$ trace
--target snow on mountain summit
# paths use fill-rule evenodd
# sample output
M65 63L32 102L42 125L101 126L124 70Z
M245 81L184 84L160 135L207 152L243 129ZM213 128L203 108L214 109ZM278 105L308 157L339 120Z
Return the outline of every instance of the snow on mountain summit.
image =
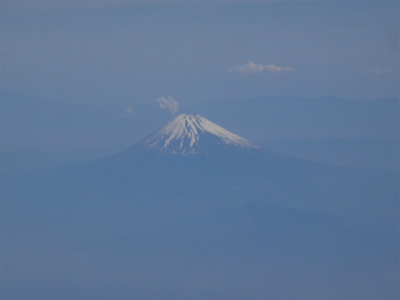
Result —
M260 148L249 141L239 136L234 134L199 115L187 114L179 114L175 119L143 141L142 145L169 153L186 155L189 154L205 154L220 146L232 146L250 150Z

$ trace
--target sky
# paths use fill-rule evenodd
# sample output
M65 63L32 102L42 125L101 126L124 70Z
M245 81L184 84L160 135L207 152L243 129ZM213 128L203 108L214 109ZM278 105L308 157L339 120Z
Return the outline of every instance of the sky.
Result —
M177 111L204 103L237 100L263 96L278 97L290 96L312 98L329 96L352 100L368 100L399 96L399 1L338 0L246 1L239 0L149 1L56 1L1 0L1 86L3 110L11 109L15 115L25 110L30 110L38 122L55 107L63 111L74 109L80 110L79 115L90 123L98 111L119 118L147 118L145 113L138 113L138 107L143 106L162 111L166 119ZM25 146L40 147L39 143L14 142L13 148ZM59 121L52 120L42 126L49 129ZM45 102L36 111L28 105ZM12 101L12 108L3 109ZM2 127L13 127L4 122ZM25 101L12 100L23 97Z

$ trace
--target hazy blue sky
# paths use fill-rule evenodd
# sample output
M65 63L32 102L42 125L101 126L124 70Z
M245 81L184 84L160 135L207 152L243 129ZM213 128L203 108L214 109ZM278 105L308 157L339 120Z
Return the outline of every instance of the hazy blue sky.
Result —
M399 96L399 1L378 0L374 1L321 1L239 1L51 1L1 0L1 91L23 95L36 99L45 99L60 109L69 110L63 107L82 107L81 117L90 122L91 111L104 110L116 116L146 118L144 114L137 116L138 105L153 105L154 109L159 109L156 100L162 97L176 99L182 108L208 101L240 99L261 96L286 96L309 97L334 96L346 99L374 99ZM27 108L26 104L14 102L12 110L17 114ZM45 104L42 113L52 110ZM44 127L53 126L50 121Z
M170 95L184 101L201 101L204 97L227 99L259 95L336 96L353 99L398 96L399 34L399 1L165 1L170 4L158 4L162 1L111 1L8 1L2 0L2 90L69 101L105 102L110 101L152 101L162 95ZM293 68L294 72L271 73L267 71L255 75L230 74L226 69L250 62L258 64Z

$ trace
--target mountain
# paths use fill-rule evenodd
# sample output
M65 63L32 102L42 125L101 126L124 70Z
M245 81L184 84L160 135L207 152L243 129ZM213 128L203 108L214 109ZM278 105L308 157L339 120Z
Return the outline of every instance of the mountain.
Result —
M198 115L182 114L163 127L140 142L115 155L89 163L63 168L50 176L56 186L61 182L69 188L69 193L78 193L74 198L89 197L98 197L108 203L108 197L132 207L137 205L137 211L143 210L137 218L154 213L154 207L162 208L164 212L162 216L170 219L179 216L215 211L226 208L237 208L254 201L292 207L297 209L329 211L383 224L396 224L398 217L396 211L398 196L398 173L392 172L365 170L328 165L286 155L260 147L245 139L236 135Z
M218 148L234 147L249 150L249 151L260 148L247 140L232 133L199 115L185 114L180 114L171 122L141 142L143 146L153 149L157 149L163 153L180 154L184 155L193 154L207 154Z
M198 115L181 115L139 143L115 155L94 161L60 168L46 174L1 176L2 216L2 298L7 299L184 299L398 299L398 265L399 237L398 230L399 173L338 167L295 158L259 147Z

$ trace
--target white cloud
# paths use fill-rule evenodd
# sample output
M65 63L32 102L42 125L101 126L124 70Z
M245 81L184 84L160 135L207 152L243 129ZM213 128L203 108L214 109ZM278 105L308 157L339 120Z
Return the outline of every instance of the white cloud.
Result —
M257 74L263 72L264 70L264 66L260 64L255 64L251 61L250 61L247 63L242 65L238 65L233 67L228 68L228 72L233 73L237 73L245 75L253 74Z
M388 67L384 68L381 68L371 69L363 72L364 75L379 75L391 72L392 70L392 68Z
M244 75L257 74L259 74L265 72L273 73L278 74L296 71L292 68L288 67L280 67L273 64L265 65L265 66L261 64L256 64L251 61L249 61L249 62L242 65L237 65L233 67L228 68L228 72L231 73L236 73Z
M161 97L156 99L157 103L159 103L160 107L160 108L169 110L171 114L174 114L179 112L179 102L171 97L169 96L167 97Z
M273 64L268 64L270 65L266 65L265 68L268 72L273 73L279 73L290 72L294 72L294 69L289 67L282 67L276 66Z

